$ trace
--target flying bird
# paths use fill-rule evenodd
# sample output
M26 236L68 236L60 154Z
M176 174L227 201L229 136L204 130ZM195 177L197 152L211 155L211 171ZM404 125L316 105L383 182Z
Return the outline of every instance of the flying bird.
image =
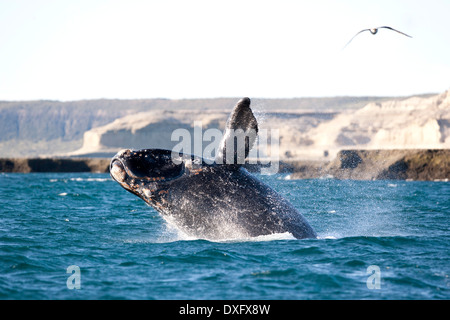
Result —
M404 33L391 27L387 26L382 26L380 27L374 28L364 29L360 31L352 37L344 47L344 48L347 47L354 38L361 33L366 31L370 31L371 34L374 35L378 32L379 29L383 28L391 30L401 34L408 37L412 38L411 36Z

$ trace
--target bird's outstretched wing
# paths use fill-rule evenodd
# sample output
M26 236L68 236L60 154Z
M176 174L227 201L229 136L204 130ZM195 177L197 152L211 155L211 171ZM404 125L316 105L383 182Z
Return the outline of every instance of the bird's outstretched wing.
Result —
M343 48L344 49L346 48L355 37L361 33L366 31L370 31L370 29L364 29L360 31L353 36L347 43Z
M377 28L378 29L385 28L399 33L408 37L412 38L411 36L404 33L391 27L387 26L382 26Z

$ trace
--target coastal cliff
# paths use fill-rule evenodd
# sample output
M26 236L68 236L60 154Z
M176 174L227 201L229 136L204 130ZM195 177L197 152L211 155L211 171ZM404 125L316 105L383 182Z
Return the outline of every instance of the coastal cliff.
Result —
M289 174L287 179L304 179L327 178L362 180L413 180L434 181L439 180L446 181L450 180L450 149L427 149L423 150L341 150L332 162L318 161L281 161L280 166L280 171ZM23 173L38 172L89 172L108 173L110 158L43 158L27 159L13 158L11 159L0 159L0 172L19 172ZM251 171L260 171L254 166L246 166Z
M278 158L282 161L332 161L340 150L423 149L450 149L450 90L437 95L409 97L402 99L372 101L361 107L353 109L349 108L342 109L336 108L318 109L311 105L311 109L282 109L281 106L268 108L268 101L252 99L252 109L258 121L259 129L268 133L277 130L279 137L278 155L269 155ZM194 127L200 124L203 131L214 127L223 131L230 110L205 109L201 112L195 109L173 110L162 109L137 113L125 116L105 125L96 127L84 132L82 148L66 154L68 156L111 156L122 148L157 148L172 149L177 142L171 140L175 129L186 129L192 138L194 134Z
M153 142L162 144L158 137L170 141L171 128L178 122L182 127L190 128L194 121L203 121L203 116L213 113L222 114L221 121L225 122L229 113L234 105L241 97L234 98L186 99L177 100L167 99L148 99L126 100L109 99L70 101L0 101L0 157L7 158L55 157L68 154L77 150L76 154L84 154L89 157L93 154L97 156L106 156L105 151L110 155L112 149L128 147L130 142L140 146L143 140L145 147L152 147ZM369 103L387 101L387 97L324 97L322 98L261 99L252 99L252 107L264 110L286 110L290 112L313 110L320 113L325 110L353 110L361 108ZM157 125L158 120L165 120L169 126ZM139 114L139 117L127 117ZM161 115L167 118L161 119ZM130 138L131 140L120 140Z
M307 164L297 163L292 164L293 172L289 175L289 179L326 178L361 180L411 180L434 181L438 180L447 181L450 179L450 149L431 149L407 150L404 149L400 150L341 150L332 162L314 162Z
M281 172L290 174L291 179L330 177L338 179L386 179L441 180L449 179L450 139L450 90L440 94L424 95L400 98L359 98L353 97L282 99L252 99L252 109L258 121L260 138L254 148L258 153L259 158L279 159ZM209 129L223 130L232 107L237 99L227 98L223 99L183 100L104 100L69 102L42 101L36 102L0 102L0 172L107 172L110 158L121 149L128 148L134 149L149 148L173 149L178 143L176 132L182 130L187 138L191 137L191 151L196 150L195 145L199 140L203 150L212 141L206 134ZM259 170L253 166L248 165L249 170ZM264 131L269 140L264 143ZM272 139L277 142L272 150Z

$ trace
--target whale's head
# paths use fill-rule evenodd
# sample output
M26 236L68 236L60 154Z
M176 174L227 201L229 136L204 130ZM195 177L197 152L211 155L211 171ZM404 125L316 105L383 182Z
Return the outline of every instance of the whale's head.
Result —
M158 195L166 190L169 183L176 179L181 177L185 172L185 165L183 161L178 161L174 160L171 150L152 149L134 150L125 149L117 153L112 159L110 163L110 173L112 178L128 191L138 196L150 204L154 204Z
M191 183L188 178L196 176L197 181L204 176L214 172L219 166L223 170L233 172L239 169L248 155L255 141L258 130L257 121L250 107L250 98L242 98L235 106L227 122L223 136L214 159L204 159L198 156L180 153L171 150L151 149L134 150L126 149L119 152L113 157L110 163L110 173L113 179L128 191L140 197L159 211L164 211L164 207L171 189L178 181L181 186Z

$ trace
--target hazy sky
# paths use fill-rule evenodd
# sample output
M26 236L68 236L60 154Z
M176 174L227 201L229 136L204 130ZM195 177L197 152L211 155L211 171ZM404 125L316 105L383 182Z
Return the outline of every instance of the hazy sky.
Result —
M237 0L218 1L208 0L121 1L77 0L0 0L0 100L31 100L35 99L72 100L104 98L132 99L137 98L187 98L226 97L283 98L313 96L374 95L406 95L450 90L450 0L423 0L351 1L325 0L289 1ZM342 49L354 34L361 29L387 25L405 32L414 38L409 38L388 30L381 30L374 37L368 32L359 34L346 49Z

